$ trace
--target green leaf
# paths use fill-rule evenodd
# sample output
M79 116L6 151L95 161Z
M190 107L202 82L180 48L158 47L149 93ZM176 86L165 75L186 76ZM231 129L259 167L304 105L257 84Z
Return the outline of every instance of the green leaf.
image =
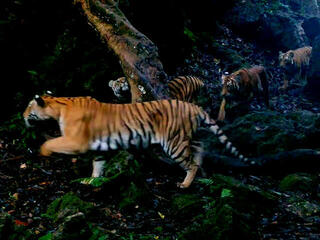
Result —
M39 240L51 240L53 236L53 234L51 233L49 233L39 238Z
M232 196L232 193L230 189L223 189L221 193L221 198L230 197Z
M94 187L99 187L108 182L109 182L118 176L121 173L114 175L115 176L109 178L105 177L97 177L81 178L73 180L72 182L78 182L82 184L90 185Z
M28 70L27 72L32 75L35 76L39 74L37 72L32 70Z

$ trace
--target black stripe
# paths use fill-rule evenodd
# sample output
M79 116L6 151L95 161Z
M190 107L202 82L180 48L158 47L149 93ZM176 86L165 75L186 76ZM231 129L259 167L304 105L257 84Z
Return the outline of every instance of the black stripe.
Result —
M183 148L176 157L172 157L172 155L174 155L177 151L177 150L171 154L171 157L174 161L182 156L184 152L188 147L188 145L184 146Z
M124 122L124 126L128 129L129 133L128 143L129 147L131 145L131 141L133 138L133 132L129 126L125 123Z
M167 135L167 140L172 134L172 132L176 130L175 127L175 119L173 115L173 106L171 101L169 99L168 104L169 102L169 108L171 109L168 109L166 108L168 115L167 113L168 121L166 124L167 128L168 126ZM170 120L169 110L171 113L171 118Z

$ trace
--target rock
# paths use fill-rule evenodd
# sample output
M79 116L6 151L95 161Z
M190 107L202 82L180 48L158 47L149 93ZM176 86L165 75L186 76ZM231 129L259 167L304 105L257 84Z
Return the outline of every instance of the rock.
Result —
M313 44L313 42L316 36L320 35L320 17L312 17L305 20L304 21L302 25L303 28L305 32L311 43L311 47Z
M125 208L132 207L137 205L141 205L143 202L143 205L151 203L150 202L150 197L148 194L147 187L145 183L140 183L131 182L128 187L125 185L120 187L121 191L121 199L119 205L119 207L123 209Z
M86 215L91 213L92 212L94 208L92 204L84 201L82 200L72 192L69 192L63 196L53 201L48 207L47 211L45 215L46 216L55 222L59 222L63 221L66 217L73 215L79 212L81 212Z
M77 213L69 216L65 218L63 223L59 225L59 226L58 230L54 232L51 239L54 240L72 240L85 239L89 239L92 234L91 230L90 230L85 216L81 211Z
M306 17L310 17L310 14L305 14L306 11L311 11L312 8L307 8L307 4L299 7L293 4L289 5L282 4L279 1L267 2L249 0L245 1L237 1L235 5L226 16L226 22L239 32L239 34L247 38L252 38L259 41L261 44L269 46L271 42L273 49L277 48L283 50L295 49L310 44L302 26L303 21ZM299 8L301 11L297 13L296 8Z
M290 0L292 1L287 1L285 2L289 5L292 10L293 11L303 16L315 16L319 15L320 11L319 6L319 2L318 4L317 0L302 0L304 1L296 0Z
M310 148L315 147L314 137L310 131L310 129L318 133L315 135L319 136L319 132L315 131L317 123L320 119L320 116L307 111L302 111L285 114L269 111L250 113L242 117L239 117L233 122L224 127L224 131L229 138L244 154L249 155L249 153L255 156L259 156L267 154L271 154L300 148ZM208 141L212 143L212 140L208 139ZM233 130L237 128L237 132Z
M315 97L319 97L320 85L320 35L318 35L314 40L313 45L311 61L311 70L308 78L308 82L305 90L308 92L309 92Z
M274 14L265 14L262 18L262 26L263 30L261 32L261 39L266 38L266 40L270 39L275 46L284 51L286 50L295 49L300 48L298 47L309 45L309 41L306 35L302 26L303 21L295 19L285 12L280 11Z
M314 179L311 175L299 173L295 173L297 174L291 174L285 177L280 183L279 187L281 191L297 191L308 192L312 192L315 190L316 186L315 180Z

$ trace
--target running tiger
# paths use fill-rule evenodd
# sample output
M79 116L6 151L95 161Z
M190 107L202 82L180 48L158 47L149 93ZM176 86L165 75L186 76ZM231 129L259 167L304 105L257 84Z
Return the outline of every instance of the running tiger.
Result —
M169 94L172 99L177 99L183 101L191 102L196 94L197 94L204 85L203 81L200 79L196 77L190 76L179 76L169 81L168 86L169 90ZM121 77L116 80L113 80L109 81L109 87L111 87L115 95L119 98L126 98L129 92L129 85L125 77ZM144 95L142 86L137 86Z
M284 73L284 80L283 84L280 88L280 89L285 90L288 88L289 82L292 78L301 78L304 80L306 80L311 56L312 52L312 47L308 46L307 46L293 50L290 50L285 53L279 52L279 64L282 69L283 67Z
M248 69L244 68L237 71L229 75L222 75L222 89L221 93L222 99L218 116L218 121L223 121L225 118L225 107L228 99L237 97L244 98L252 97L254 94L260 99L261 94L267 107L269 106L269 100L268 81L266 72L264 66L254 66Z
M210 129L218 138L228 151L241 160L247 163L248 159L241 155L219 128L215 121L210 119L209 115L199 107L193 104L176 100L163 100L130 104L109 104L100 102L93 98L89 97L53 97L46 95L42 96L37 96L30 102L23 115L27 126L30 126L30 120L42 120L53 118L59 122L62 137L47 140L40 148L40 154L47 157L53 153L75 154L84 153L90 150L99 150L104 151L120 149L128 149L132 147L145 148L152 144L160 144L165 153L173 160L177 162L186 172L186 176L183 182L177 185L181 188L186 188L190 186L202 161L202 149L192 140L192 136L200 126L204 126ZM103 169L103 161L95 163L94 161L93 177L101 176Z

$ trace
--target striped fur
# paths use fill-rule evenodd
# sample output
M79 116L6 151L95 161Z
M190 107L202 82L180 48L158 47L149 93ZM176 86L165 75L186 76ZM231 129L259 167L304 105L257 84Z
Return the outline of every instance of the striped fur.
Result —
M218 117L218 121L223 121L225 117L225 108L227 101L231 99L236 96L240 96L242 98L246 98L250 99L255 94L259 100L261 96L262 96L267 107L269 106L269 85L266 71L263 66L254 66L250 68L243 68L229 75L222 75L221 80L222 78L222 88L221 95L223 99L222 100Z
M191 102L195 96L200 90L204 85L203 81L200 79L196 77L190 76L179 76L170 81L168 84L170 95L173 99L177 99L183 101Z
M195 177L197 170L201 165L201 161L202 149L192 139L193 135L200 126L208 127L218 138L228 151L241 160L248 161L236 149L219 128L215 121L210 118L208 114L199 107L193 104L176 100L163 100L130 104L112 104L102 103L90 97L81 97L67 98L61 97L57 98L49 96L41 96L43 97L32 100L29 104L23 115L28 126L29 117L33 119L35 114L38 120L52 118L59 122L62 135L63 136L46 141L41 147L40 152L42 156L49 156L54 152L58 153L71 154L83 153L89 150L97 150L104 151L120 149L128 149L133 147L140 148L146 148L153 144L160 144L167 155L173 160L181 165L185 170L187 174L183 182L179 186L184 189L189 186ZM41 107L39 104L41 99ZM96 176L94 172L92 176Z
M280 52L279 53L279 64L282 69L283 69L284 73L284 80L283 85L279 88L285 91L288 87L290 79L297 78L297 79L302 78L305 82L306 80L309 66L312 53L312 47L308 46L307 46L293 50L290 50L284 53Z
M168 86L169 90L169 94L172 99L177 99L183 101L192 102L194 98L196 95L204 85L203 81L199 78L192 76L179 76L169 81ZM119 98L124 98L127 94L125 93L129 92L129 85L125 77L121 77L116 80L113 80L109 81L109 87L111 87L115 95Z

